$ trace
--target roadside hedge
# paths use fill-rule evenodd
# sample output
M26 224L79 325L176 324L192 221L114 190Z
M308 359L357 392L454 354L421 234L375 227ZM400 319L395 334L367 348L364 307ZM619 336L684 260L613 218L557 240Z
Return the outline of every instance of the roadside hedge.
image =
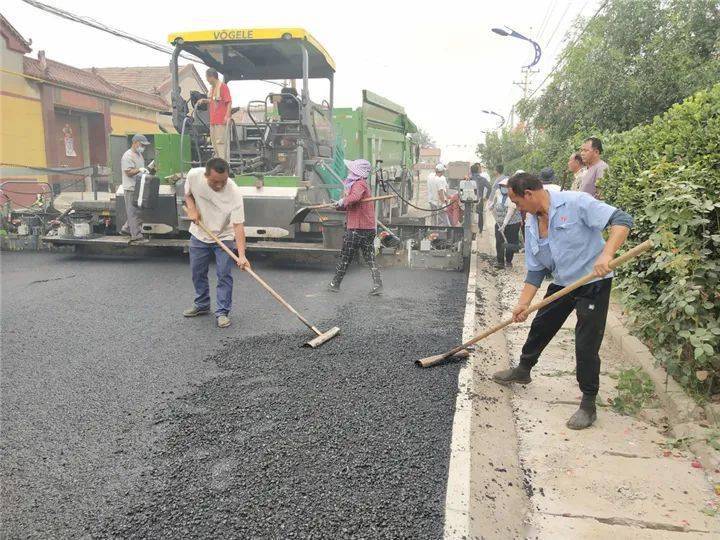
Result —
M655 356L682 385L707 395L720 393L720 83L675 105L652 122L621 133L605 135L606 159L610 166L608 174L599 184L602 197L608 202L629 212L635 219L633 244L650 238L657 244L652 255L643 257L619 272L617 280L630 319Z

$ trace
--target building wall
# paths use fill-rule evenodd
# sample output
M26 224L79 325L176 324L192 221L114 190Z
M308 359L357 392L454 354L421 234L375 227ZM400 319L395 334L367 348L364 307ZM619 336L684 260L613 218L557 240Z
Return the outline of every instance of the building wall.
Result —
M0 162L7 163L43 167L47 165L46 160L41 101L37 86L28 81L23 75L23 55L7 49L5 40L0 38L0 59L3 69L0 73ZM25 169L14 167L0 166L0 174L3 179L11 178L38 178L37 174L30 173Z
M158 123L158 112L131 104L120 102L112 102L110 107L112 135L125 135L139 133L150 134L157 133L161 133Z

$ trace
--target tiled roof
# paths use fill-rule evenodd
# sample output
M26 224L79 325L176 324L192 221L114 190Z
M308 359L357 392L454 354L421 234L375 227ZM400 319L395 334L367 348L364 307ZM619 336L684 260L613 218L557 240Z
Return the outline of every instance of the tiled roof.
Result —
M120 67L90 68L90 70L112 83L144 92L154 94L158 93L162 94L170 89L171 79L170 71L168 66L143 66L141 67ZM207 93L207 87L195 68L192 64L188 64L179 68L179 73L181 77L189 72L193 75L202 89Z
M160 87L169 79L170 75L168 66L149 67L120 67L98 68L91 68L86 71L91 71L99 75L111 83L144 92L153 94L158 93Z
M4 38L6 34L6 32L9 39L8 43L8 47L16 52L27 53L31 52L31 42L25 39L1 13L0 15L0 27Z
M41 60L24 57L24 73L30 76L79 90L111 98L120 99L158 110L167 110L168 106L160 96L139 91L109 82L99 75L92 72L50 60L45 61L47 67L44 69Z

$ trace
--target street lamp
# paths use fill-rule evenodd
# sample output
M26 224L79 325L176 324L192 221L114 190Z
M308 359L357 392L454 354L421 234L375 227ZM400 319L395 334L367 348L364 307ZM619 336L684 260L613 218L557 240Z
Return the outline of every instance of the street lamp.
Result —
M499 118L500 119L500 123L497 127L496 129L498 129L504 126L505 122L505 120L504 116L500 115L500 114L490 110L481 110L481 112L487 114L495 116Z
M505 28L492 28L492 32L505 37L509 36L527 41L533 45L534 49L534 58L532 62L528 65L523 67L526 69L529 69L536 65L539 61L542 53L541 48L539 44L533 40L506 26Z

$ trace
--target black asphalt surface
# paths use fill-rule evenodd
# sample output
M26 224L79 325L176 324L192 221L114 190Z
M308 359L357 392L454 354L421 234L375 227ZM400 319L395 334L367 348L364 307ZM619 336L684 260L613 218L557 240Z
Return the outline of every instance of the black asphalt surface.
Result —
M414 367L412 360L447 349L460 340L466 288L463 274L385 269L386 295L369 299L370 278L366 268L352 267L339 295L324 291L333 269L255 264L255 269L323 330L338 324L343 333L316 351L298 347L312 335L247 276L236 274L232 327L218 330L211 316L185 320L179 313L193 302L187 260L180 258L125 260L83 259L61 254L2 253L2 435L0 439L0 473L3 538L129 537L140 538L216 537L265 538L441 538L458 363L425 370Z

